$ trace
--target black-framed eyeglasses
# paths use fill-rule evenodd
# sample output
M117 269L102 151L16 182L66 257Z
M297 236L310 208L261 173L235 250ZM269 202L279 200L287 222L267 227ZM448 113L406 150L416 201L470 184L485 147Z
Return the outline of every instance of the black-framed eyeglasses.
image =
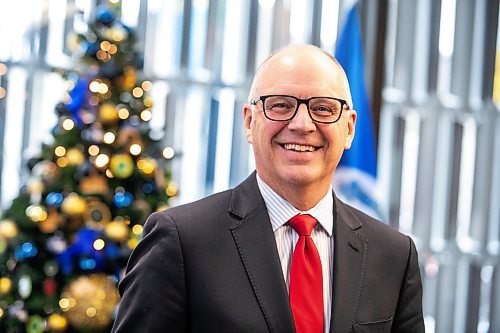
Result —
M264 114L269 120L276 121L289 121L293 119L302 103L306 104L310 118L315 122L329 124L337 122L341 117L344 106L349 109L347 101L338 98L330 97L313 97L306 99L300 99L296 97L287 95L265 95L252 99L250 102L251 105L256 105L259 100L262 101Z

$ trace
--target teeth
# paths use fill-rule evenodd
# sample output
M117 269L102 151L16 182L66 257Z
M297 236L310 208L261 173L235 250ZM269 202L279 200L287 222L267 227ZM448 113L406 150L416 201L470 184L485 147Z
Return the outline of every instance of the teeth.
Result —
M284 148L288 150L292 150L297 151L304 152L306 151L311 152L315 151L315 147L311 146L294 144L284 144Z

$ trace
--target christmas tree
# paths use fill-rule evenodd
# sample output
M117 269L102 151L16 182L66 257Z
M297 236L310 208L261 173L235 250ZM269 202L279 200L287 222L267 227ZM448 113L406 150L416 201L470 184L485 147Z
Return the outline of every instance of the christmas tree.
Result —
M151 138L148 122L151 118L152 101L148 94L152 86L151 82L138 79L143 62L134 47L135 39L134 33L118 19L115 9L98 8L95 20L84 33L74 35L72 42L79 60L76 66L80 70L64 73L70 86L63 101L56 106L58 121L52 131L50 142L43 144L40 156L29 161L30 178L0 220L0 332L109 332L119 298L116 287L130 253L141 237L142 224L151 212L166 208L170 197L176 195L176 187L171 183L167 165L174 154L173 148L162 147L158 140Z

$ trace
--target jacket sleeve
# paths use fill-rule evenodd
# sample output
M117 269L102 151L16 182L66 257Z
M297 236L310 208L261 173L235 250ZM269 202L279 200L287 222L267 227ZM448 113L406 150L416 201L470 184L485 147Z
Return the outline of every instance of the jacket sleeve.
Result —
M118 333L161 332L184 332L188 331L187 312L186 287L180 238L174 220L164 212L152 214L145 223L142 239L132 253L127 265L126 273L119 285L119 290L121 298L112 332Z
M420 272L418 264L418 255L413 241L408 236L409 242L409 255L406 270L405 278L401 287L400 295L393 323L391 332L396 333L420 333L425 331L422 308L422 286Z

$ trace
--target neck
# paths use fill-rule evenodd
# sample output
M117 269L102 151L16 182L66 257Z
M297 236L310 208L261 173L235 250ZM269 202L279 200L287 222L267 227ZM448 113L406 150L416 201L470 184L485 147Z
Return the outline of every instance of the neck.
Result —
M299 210L306 211L317 205L324 197L330 189L330 184L321 185L315 184L308 184L304 185L298 184L283 184L270 182L265 179L263 179L266 184L274 190L279 195Z

